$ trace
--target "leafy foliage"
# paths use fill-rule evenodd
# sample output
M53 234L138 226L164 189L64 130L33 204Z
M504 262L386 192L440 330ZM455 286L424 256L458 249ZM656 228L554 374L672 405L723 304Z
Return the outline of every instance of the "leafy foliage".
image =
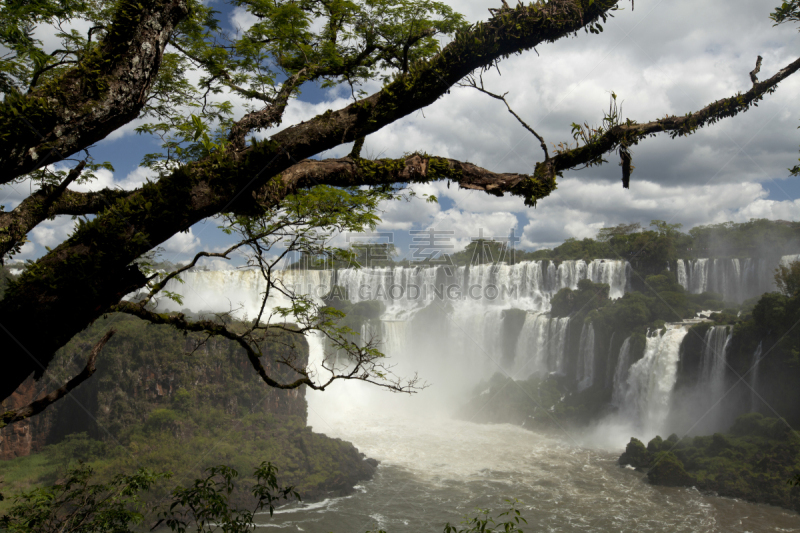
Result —
M126 533L145 520L142 494L148 491L160 480L171 477L170 473L159 474L142 468L133 475L117 475L108 483L94 483L94 473L91 467L82 464L67 472L64 481L22 493L14 498L15 502L7 514L0 517L0 525L7 531L15 533L66 533L91 532ZM200 532L220 530L224 533L244 533L253 529L255 512L268 509L271 517L276 505L282 501L300 498L292 486L284 487L277 482L277 468L269 462L263 462L254 472L255 482L250 490L257 501L253 509L240 509L229 501L239 472L225 465L208 468L204 477L198 479L188 488L178 487L173 490L164 509L159 513L160 519L152 529L163 523L173 532L184 533L190 529Z
M517 507L519 503L517 500L505 500L510 506L510 508L494 517L489 509L477 509L477 515L465 517L461 527L454 526L449 523L444 526L443 533L492 533L503 532L507 533L518 532L522 533L521 524L527 524L527 520L523 517Z
M224 465L208 468L206 477L195 480L192 486L187 488L177 487L172 494L172 501L168 511L161 512L161 520L174 532L183 533L192 528L198 533L220 531L224 533L249 533L253 528L255 514L266 507L272 517L276 504L283 500L300 499L299 494L291 487L281 487L276 480L277 468L268 462L264 462L253 471L256 481L251 491L256 500L254 510L231 507L229 498L234 489L234 480L239 475L237 471Z
M108 483L92 483L93 470L85 465L81 465L67 473L65 480L54 485L35 489L21 494L15 498L15 503L8 513L0 518L0 526L6 531L17 533L42 533L100 531L115 533L129 532L129 526L141 523L144 518L140 493L149 489L160 479L169 476L141 469L132 475L117 475Z
M762 219L753 219L744 223L729 222L694 227L686 233L680 231L681 224L669 224L664 221L652 220L650 230L643 230L636 224L623 224L613 227L601 229L595 239L569 239L555 249L516 253L517 260L549 259L554 260L609 258L619 258L642 264L653 264L700 257L718 258L737 257L758 257L768 253L778 255L795 252L800 244L800 223Z

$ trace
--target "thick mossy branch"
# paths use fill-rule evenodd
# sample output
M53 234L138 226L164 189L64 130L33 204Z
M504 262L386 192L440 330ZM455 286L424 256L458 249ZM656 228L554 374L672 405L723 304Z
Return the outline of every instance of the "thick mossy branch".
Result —
M34 193L21 202L15 209L9 212L0 212L0 258L24 242L26 235L40 223L47 219L60 215L69 215L78 216L99 214L119 199L127 197L132 192L115 189L105 189L95 192L81 193L67 189L60 192L53 190L54 188L47 187Z
M112 24L104 38L78 65L61 76L39 86L29 94L7 93L0 105L0 165L4 170L0 183L5 183L30 172L61 160L95 143L136 117L144 106L147 96L159 70L164 49L175 25L189 14L186 0L122 0L117 3Z
M507 192L522 195L524 189L520 185L537 179L531 176L514 173L495 173L470 163L417 153L402 158L373 160L347 157L339 159L315 160L303 160L282 173L277 186L271 184L254 194L259 202L274 205L285 195L302 188L308 188L320 183L343 187L422 183L446 179L459 184L463 188L483 191L500 196ZM548 194L543 192L553 190L547 187L530 188L536 194L544 194L531 199L534 201Z

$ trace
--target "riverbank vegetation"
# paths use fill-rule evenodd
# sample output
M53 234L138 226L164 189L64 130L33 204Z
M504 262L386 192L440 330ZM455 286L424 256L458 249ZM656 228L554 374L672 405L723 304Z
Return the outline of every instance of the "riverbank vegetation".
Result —
M792 482L800 473L800 436L782 419L764 417L758 413L748 413L739 417L727 433L716 433L712 435L680 438L674 434L665 439L656 436L646 445L633 437L619 460L620 466L628 465L646 473L647 479L656 485L693 487L720 495L779 506L800 511L800 487Z

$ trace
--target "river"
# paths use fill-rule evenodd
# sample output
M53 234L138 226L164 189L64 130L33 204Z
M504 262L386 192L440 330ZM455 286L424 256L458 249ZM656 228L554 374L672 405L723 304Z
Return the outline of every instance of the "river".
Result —
M363 384L346 383L339 390L355 389L363 394L317 393L309 394L309 424L322 433L349 441L368 456L382 461L373 479L360 485L352 496L308 504L293 504L277 511L273 519L262 515L257 522L290 531L350 533L382 529L390 533L441 531L445 522L456 524L478 507L501 512L508 498L516 498L528 525L525 531L574 532L583 531L644 532L715 531L734 532L800 531L800 515L780 508L702 494L694 489L650 486L639 473L615 464L621 449L592 449L578 436L567 433L545 436L511 425L484 425L453 419L425 408L424 392L417 398L395 396L377 403L378 394L364 393Z

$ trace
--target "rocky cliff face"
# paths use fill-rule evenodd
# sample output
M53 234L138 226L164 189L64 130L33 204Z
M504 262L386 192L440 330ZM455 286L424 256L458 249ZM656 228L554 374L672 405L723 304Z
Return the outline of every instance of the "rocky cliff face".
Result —
M3 406L8 409L23 405L59 386L82 369L93 344L112 326L118 331L99 354L96 373L64 399L31 420L0 430L0 457L11 460L4 464L4 487L12 493L39 484L52 484L66 464L83 459L102 479L145 466L155 471L175 473L177 482L185 483L204 475L204 468L222 463L239 471L241 484L232 495L238 506L251 507L253 495L244 489L255 466L267 460L277 466L282 484L294 486L306 501L348 495L356 484L373 476L377 462L368 460L349 443L313 432L307 425L305 389L281 390L269 387L261 380L238 345L227 340L186 337L169 327L148 325L129 316L111 316L94 324L63 348L41 381L28 380ZM305 366L309 349L303 337L286 331L261 347L266 372L278 382L292 382L299 375L276 361L292 358L294 366ZM37 464L42 465L38 479L28 476L25 455L40 454ZM154 493L149 497L157 499L166 493Z
M45 443L53 421L52 415L35 417L18 423L0 430L0 461L28 455L34 451L38 451ZM32 402L43 393L44 385L40 379L38 383L30 376L17 390L14 394L3 402L1 407L3 411L16 409Z
M97 439L118 438L128 427L145 422L154 409L172 405L179 390L190 391L192 403L222 409L227 416L237 417L244 413L260 413L306 418L305 388L284 391L268 387L256 375L244 353L232 341L217 338L201 343L199 338L186 337L171 328L147 325L131 317L113 316L94 325L63 348L46 374L38 382L30 378L2 405L3 410L15 409L62 385L66 380L80 371L93 344L110 326L119 331L99 354L96 373L67 397L37 416L0 430L0 460L28 455L73 433L84 432ZM282 380L296 380L296 374L275 363L278 356L293 356L299 364L304 364L308 355L307 345L301 337L291 338L286 334L263 348L268 355L264 363L268 373Z

